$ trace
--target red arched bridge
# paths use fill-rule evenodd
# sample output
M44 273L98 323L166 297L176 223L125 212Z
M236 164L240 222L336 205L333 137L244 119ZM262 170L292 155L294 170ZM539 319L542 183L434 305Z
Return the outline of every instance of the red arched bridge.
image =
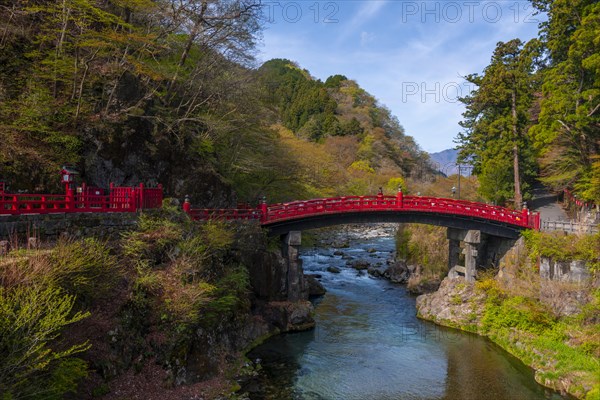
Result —
M420 223L470 230L477 230L490 235L509 238L517 238L524 229L540 229L540 218L538 213L532 213L525 208L519 212L504 207L488 205L483 203L452 199L416 196L403 196L401 191L395 196L385 196L381 194L373 196L349 196L272 204L268 204L264 201L256 208L220 209L202 209L192 208L189 202L184 203L184 210L195 220L257 220L274 235L284 233L341 224L379 222Z

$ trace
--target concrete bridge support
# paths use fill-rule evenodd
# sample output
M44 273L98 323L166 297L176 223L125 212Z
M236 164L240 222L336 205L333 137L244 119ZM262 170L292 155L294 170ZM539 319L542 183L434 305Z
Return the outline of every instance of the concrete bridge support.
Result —
M302 266L302 261L298 256L301 243L301 231L289 231L283 238L282 244L283 246L282 253L285 259L287 270L287 285L288 291L286 300L294 302L301 300L306 300L308 297L308 291L305 282Z
M477 273L477 269L493 268L497 267L500 261L507 251L513 247L515 240L485 234L477 230L464 230L452 228L448 228L447 235L449 242L449 277L464 276L466 281L471 282L475 280ZM460 254L464 255L464 265L460 265Z

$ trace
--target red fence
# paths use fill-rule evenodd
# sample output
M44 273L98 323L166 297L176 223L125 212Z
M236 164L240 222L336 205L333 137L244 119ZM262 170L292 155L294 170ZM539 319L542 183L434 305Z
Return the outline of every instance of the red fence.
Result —
M595 203L590 202L586 202L582 200L577 198L570 190L566 189L564 189L564 191L565 199L569 202L575 203L577 206L582 207L588 208L588 209L596 207Z
M137 187L116 187L111 184L107 195L103 189L87 187L84 185L75 192L69 189L65 195L43 194L13 194L5 193L4 185L0 186L0 215L41 214L71 212L134 212L141 209L160 208L162 204L163 191L161 184L156 188L145 188L142 183Z
M519 211L512 210L502 207L467 201L442 198L411 196L404 196L400 193L396 196L352 196L283 203L270 205L262 204L256 209L191 209L187 205L187 211L192 218L198 220L216 219L235 220L260 219L262 225L266 225L277 222L319 215L348 213L353 212L373 212L382 211L397 212L434 213L472 217L509 224L515 226L539 230L540 224L539 213L531 213L526 209Z

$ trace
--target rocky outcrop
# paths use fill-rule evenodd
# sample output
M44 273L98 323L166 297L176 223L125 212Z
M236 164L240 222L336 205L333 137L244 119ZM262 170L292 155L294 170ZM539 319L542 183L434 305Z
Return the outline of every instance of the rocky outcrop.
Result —
M265 304L261 311L262 316L271 324L275 326L280 332L300 331L310 329L315 326L315 322L313 318L313 313L314 309L312 305L309 301L299 301L297 302L272 302Z
M417 315L421 318L433 321L442 325L456 327L458 326L463 327L471 325L477 322L483 313L485 297L483 293L475 291L474 284L466 282L461 276L460 278L445 278L441 283L438 290L434 293L424 294L418 297L416 301Z

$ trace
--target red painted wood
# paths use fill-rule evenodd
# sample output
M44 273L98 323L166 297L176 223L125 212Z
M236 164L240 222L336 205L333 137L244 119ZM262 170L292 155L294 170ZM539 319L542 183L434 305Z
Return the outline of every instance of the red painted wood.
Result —
M321 199L274 204L265 206L261 204L258 209L253 210L243 209L190 209L189 214L194 220L205 220L212 219L235 220L259 219L263 225L289 220L300 219L319 215L383 211L422 212L475 217L491 221L495 221L526 228L539 229L539 214L533 214L526 210L517 211L498 206L494 206L482 203L444 198L413 196L378 196L351 196Z
M43 194L10 194L0 191L0 215L43 214L55 213L96 212L134 212L141 209L158 208L162 206L163 193L161 184L157 188L133 187L116 187L111 184L108 195L104 195L104 190L97 188L90 188L83 185L79 193L75 193L69 189L65 195Z

